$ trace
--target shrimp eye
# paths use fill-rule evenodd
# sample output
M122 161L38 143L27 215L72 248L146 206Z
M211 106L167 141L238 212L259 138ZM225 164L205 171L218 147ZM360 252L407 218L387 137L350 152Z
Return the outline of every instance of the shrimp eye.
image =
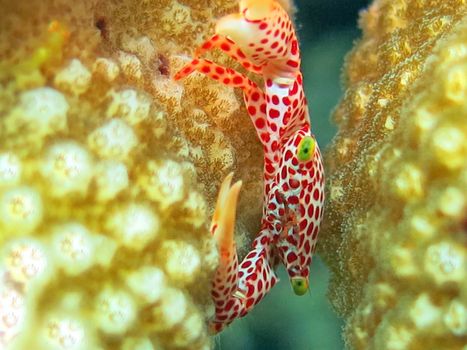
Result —
M300 142L298 146L297 153L298 160L302 162L306 162L310 160L313 156L316 144L316 143L313 137L309 136L305 136Z
M308 282L306 278L302 277L292 277L291 280L292 287L294 291L295 294L300 296L305 294L307 292L308 288Z

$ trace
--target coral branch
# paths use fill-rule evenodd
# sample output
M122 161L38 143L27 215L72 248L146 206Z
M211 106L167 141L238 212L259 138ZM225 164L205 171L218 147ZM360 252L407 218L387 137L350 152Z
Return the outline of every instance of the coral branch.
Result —
M467 123L467 3L461 0L435 1L401 0L396 1L376 0L362 15L363 38L349 55L346 64L347 91L334 116L340 130L326 156L329 173L329 198L320 250L333 272L330 294L334 307L346 320L345 337L351 349L465 349L467 330L467 269L466 221L467 215Z

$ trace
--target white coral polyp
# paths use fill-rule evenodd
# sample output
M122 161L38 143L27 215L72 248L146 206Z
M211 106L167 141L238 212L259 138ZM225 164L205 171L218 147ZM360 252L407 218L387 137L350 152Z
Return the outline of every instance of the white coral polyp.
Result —
M465 163L465 135L461 128L453 126L441 126L433 132L432 143L433 150L437 161L449 169L460 169Z
M162 250L166 256L165 263L165 269L171 280L179 284L188 284L194 281L199 271L201 262L199 251L192 245L181 240L177 241L165 241L162 246Z
M95 302L94 315L97 327L106 333L115 335L124 333L131 325L135 319L137 310L133 299L130 294L122 290L115 289L111 287L106 287L97 297Z
M433 244L426 249L424 264L426 272L431 275L434 280L439 284L450 282L462 282L465 278L467 257L464 248L456 243L448 241L441 241L441 242Z
M141 249L145 246L152 240L156 238L159 232L160 224L158 217L149 206L134 203L116 211L114 214L110 216L107 226L109 231L118 241L122 245L135 249Z
M147 96L132 89L126 89L119 91L112 91L109 93L111 100L106 113L108 117L120 117L122 118L131 125L135 125L148 118L151 106L151 99Z
M60 71L58 73L55 77L54 82L57 87L63 90L71 93L75 95L79 95L87 91L90 85L91 81L91 73L82 63L79 59L72 59L68 65Z
M206 221L207 206L204 197L198 192L193 191L188 194L188 198L184 201L181 207L185 210L185 214L183 218L185 222L189 223L196 227L199 227L205 223Z
M152 310L152 314L153 322L151 323L151 327L161 331L170 329L181 322L187 314L188 303L186 297L182 291L178 289L168 287L165 290L160 302L155 305Z
M174 342L176 346L182 347L186 347L195 342L201 335L203 331L204 321L200 314L198 312L194 312L185 318L180 326L180 329L176 333L174 338Z
M427 293L422 293L416 298L412 304L409 309L409 314L413 322L417 328L422 329L427 329L435 325L437 321L439 321L441 314L440 308L434 304Z
M21 239L11 242L5 248L0 260L2 266L4 266L8 275L12 280L29 288L39 284L43 284L47 279L51 271L49 257L45 248L41 243L33 239L28 238L26 239Z
M20 97L20 102L18 106L14 111L17 118L26 124L30 130L36 134L43 136L52 134L65 129L67 125L67 115L69 108L69 104L62 93L49 87L42 87L31 90L22 93Z
M156 350L149 339L150 338L143 337L139 338L127 337L123 342L123 344L121 348L121 350Z
M4 153L0 153L0 188L15 185L19 182L21 175L21 171L22 169L20 159L14 154L10 152L6 152Z
M120 50L117 55L121 70L125 76L131 79L135 79L140 80L143 74L143 70L142 63L136 55L131 54L124 51Z
M105 266L103 267L108 268L111 266L114 257L118 248L118 244L115 239L112 238L105 235L99 234L94 235L95 251L93 258L94 258L94 262L98 265Z
M50 185L51 193L59 197L67 195L74 192L82 194L86 194L89 183L93 174L93 164L89 152L78 143L71 141L64 141L56 144L50 147L47 152L41 168L43 177L48 180L52 186Z
M126 278L126 282L132 292L138 296L138 299L144 303L156 303L160 298L164 289L166 288L166 280L164 272L156 266L145 266L133 272Z
M147 178L143 185L144 188L149 198L159 203L162 209L166 209L183 198L184 194L184 182L182 168L179 163L171 160L166 160L161 165L154 162L148 162L148 171Z
M101 58L97 58L93 65L93 73L102 76L106 81L111 82L115 80L118 76L120 72L120 69L116 62L110 59L99 57Z
M86 345L86 334L84 326L80 321L70 318L63 318L54 317L46 321L44 332L44 338L49 350L83 350L87 349Z
M445 313L444 318L444 323L449 330L454 334L458 336L463 336L467 335L467 306L462 301L458 299L453 299L450 303Z
M129 180L127 167L122 163L118 161L108 160L100 161L96 166L95 178L98 190L97 193L97 198L101 201L111 200L122 191L129 187Z
M19 335L23 328L26 314L26 306L24 296L18 291L11 287L5 285L4 286L0 280L0 346L10 344L17 335Z
M24 186L15 187L3 193L0 197L0 228L2 225L6 232L15 233L15 235L20 235L29 233L35 229L38 226L42 219L43 213L43 206L41 198L38 192L31 188Z
M100 157L109 159L124 160L136 145L138 141L133 129L122 119L111 119L90 134L88 140L89 145Z
M58 266L69 274L73 275L78 274L90 267L93 263L94 247L94 243L90 233L86 227L78 223L68 223L56 227L53 231L52 236L52 243L55 260Z

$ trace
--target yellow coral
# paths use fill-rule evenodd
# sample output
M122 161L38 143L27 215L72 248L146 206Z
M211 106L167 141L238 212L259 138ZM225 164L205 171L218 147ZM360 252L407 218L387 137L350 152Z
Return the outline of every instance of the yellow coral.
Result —
M217 249L210 237L207 225L220 182L233 169L246 187L239 210L240 234L254 233L261 214L261 149L239 94L199 75L188 79L185 85L172 81L170 76L187 58L195 42L200 43L217 17L235 9L237 1L214 1L209 8L205 2L168 0L154 2L129 0L116 3L88 0L72 3L66 0L2 2L2 29L0 35L0 197L0 348L9 350L26 349L146 350L157 349L207 349L212 344L205 327L213 309L209 294L213 272L217 266ZM459 311L455 304L448 323L458 328L453 318Z
M340 129L327 154L329 199L320 244L321 252L334 272L329 293L334 307L346 319L345 338L350 349L461 349L466 343L467 251L466 231L467 195L467 22L467 3L463 0L433 1L405 0L375 0L361 18L363 37L346 59L347 91L334 116Z

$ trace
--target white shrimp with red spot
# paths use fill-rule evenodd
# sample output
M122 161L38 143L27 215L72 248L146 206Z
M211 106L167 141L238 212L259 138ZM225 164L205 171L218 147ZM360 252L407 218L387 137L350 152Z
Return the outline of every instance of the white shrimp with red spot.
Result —
M320 151L312 134L300 67L300 55L297 38L291 21L285 10L274 0L241 0L240 12L221 18L216 25L216 34L200 46L195 52L195 58L181 69L174 77L177 81L196 70L226 85L242 89L247 110L264 150L264 180L263 213L261 229L253 243L252 249L239 265L233 235L236 206L241 181L231 186L232 173L225 179L221 187L212 223L211 231L218 244L220 255L220 264L213 282L212 296L216 306L216 313L211 325L213 331L217 332L237 318L243 316L266 295L278 280L274 270L279 261L284 264L296 294L303 295L309 287L309 268L316 245L317 237L323 213L324 195L324 173ZM239 62L250 72L261 75L264 81L264 88L260 87L246 76L230 68L223 67L207 59L199 58L205 52L215 48L220 49Z

